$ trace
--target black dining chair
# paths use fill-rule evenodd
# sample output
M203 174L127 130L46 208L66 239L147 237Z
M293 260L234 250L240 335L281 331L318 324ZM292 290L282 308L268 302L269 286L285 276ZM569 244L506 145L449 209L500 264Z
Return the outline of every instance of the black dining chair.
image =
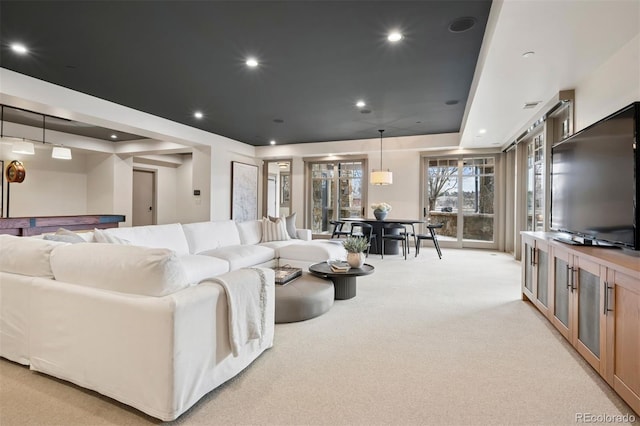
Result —
M401 224L405 227L405 231L407 234L407 254L410 254L410 250L409 237L413 237L414 241L413 242L414 247L417 243L416 234L414 224L414 222L406 222L408 223L403 223Z
M435 230L443 227L442 223L437 224L427 224L426 227L430 234L414 234L415 240L416 253L415 256L419 254L420 245L422 240L432 240L440 260L442 257L442 253L438 241L437 234Z
M373 231L373 226L370 224L362 222L351 222L351 236L363 237L367 239L368 244L366 256L369 257L370 248L374 241L377 245L377 235Z
M392 223L387 223L383 224L381 238L382 246L381 253L381 258L384 259L385 241L395 241L401 243L402 247L403 253L405 260L407 259L408 241L408 235L407 228L403 224L394 222Z
M345 237L351 235L351 230L347 228L347 224L343 221L337 220L333 220L329 223L334 226L331 236L331 238L339 238L344 236Z

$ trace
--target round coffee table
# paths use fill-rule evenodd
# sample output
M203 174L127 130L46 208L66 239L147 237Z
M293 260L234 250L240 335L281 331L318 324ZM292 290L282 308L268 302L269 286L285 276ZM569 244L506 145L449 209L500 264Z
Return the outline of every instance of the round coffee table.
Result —
M321 262L309 266L309 271L313 274L322 277L331 279L334 283L335 299L338 300L344 300L352 298L356 296L356 277L370 274L374 272L375 268L369 264L365 264L360 268L351 268L346 272L334 272L326 262Z

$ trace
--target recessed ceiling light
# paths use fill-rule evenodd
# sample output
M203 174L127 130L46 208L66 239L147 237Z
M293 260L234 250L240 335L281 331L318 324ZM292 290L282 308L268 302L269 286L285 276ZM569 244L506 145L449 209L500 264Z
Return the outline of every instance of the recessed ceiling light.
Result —
M449 27L449 31L455 33L459 33L467 31L474 27L476 23L476 19L473 17L462 17L454 20L450 23Z
M28 52L28 50L25 45L24 45L20 43L12 43L10 47L15 53L22 54L27 54Z
M522 57L527 58L531 57L536 54L535 53L534 51L527 51L522 54Z
M203 113L200 111L195 111L194 114L193 114L196 119L202 119L203 117Z
M116 139L118 138L117 134L113 133L115 134L111 134L110 137L112 139Z
M390 33L389 34L387 38L389 42L397 42L403 39L403 35L399 32L398 31L394 31Z
M271 140L270 143L271 145L275 145L276 143L276 141L275 140Z
M248 58L246 61L246 65L249 67L253 68L257 67L259 63L258 62L255 58Z
M485 129L479 129L478 133L480 134L484 134L488 131Z
M366 103L362 100L358 100L360 101L357 101L356 106L360 108L364 107L365 105L366 107Z

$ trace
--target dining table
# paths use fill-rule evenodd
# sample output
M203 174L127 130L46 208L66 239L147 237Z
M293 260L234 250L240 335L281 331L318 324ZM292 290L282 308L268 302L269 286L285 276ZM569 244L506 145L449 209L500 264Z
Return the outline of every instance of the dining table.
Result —
M341 218L340 220L347 222L362 222L372 225L374 234L376 235L375 242L370 248L369 253L378 254L382 253L382 240L383 226L387 224L416 225L425 223L425 219L401 219L387 218L380 220L373 218L349 217L351 218ZM399 246L397 241L387 241L384 246L384 254L399 254ZM398 233L399 229L389 229L387 233Z

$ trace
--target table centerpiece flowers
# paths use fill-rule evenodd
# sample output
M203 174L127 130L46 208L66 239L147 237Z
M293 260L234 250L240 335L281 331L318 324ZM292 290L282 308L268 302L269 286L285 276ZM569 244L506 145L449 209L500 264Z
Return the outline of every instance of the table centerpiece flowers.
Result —
M386 217L388 213L392 208L388 203L382 202L380 203L375 203L371 204L371 208L373 209L374 216L375 216L377 220L384 220Z

